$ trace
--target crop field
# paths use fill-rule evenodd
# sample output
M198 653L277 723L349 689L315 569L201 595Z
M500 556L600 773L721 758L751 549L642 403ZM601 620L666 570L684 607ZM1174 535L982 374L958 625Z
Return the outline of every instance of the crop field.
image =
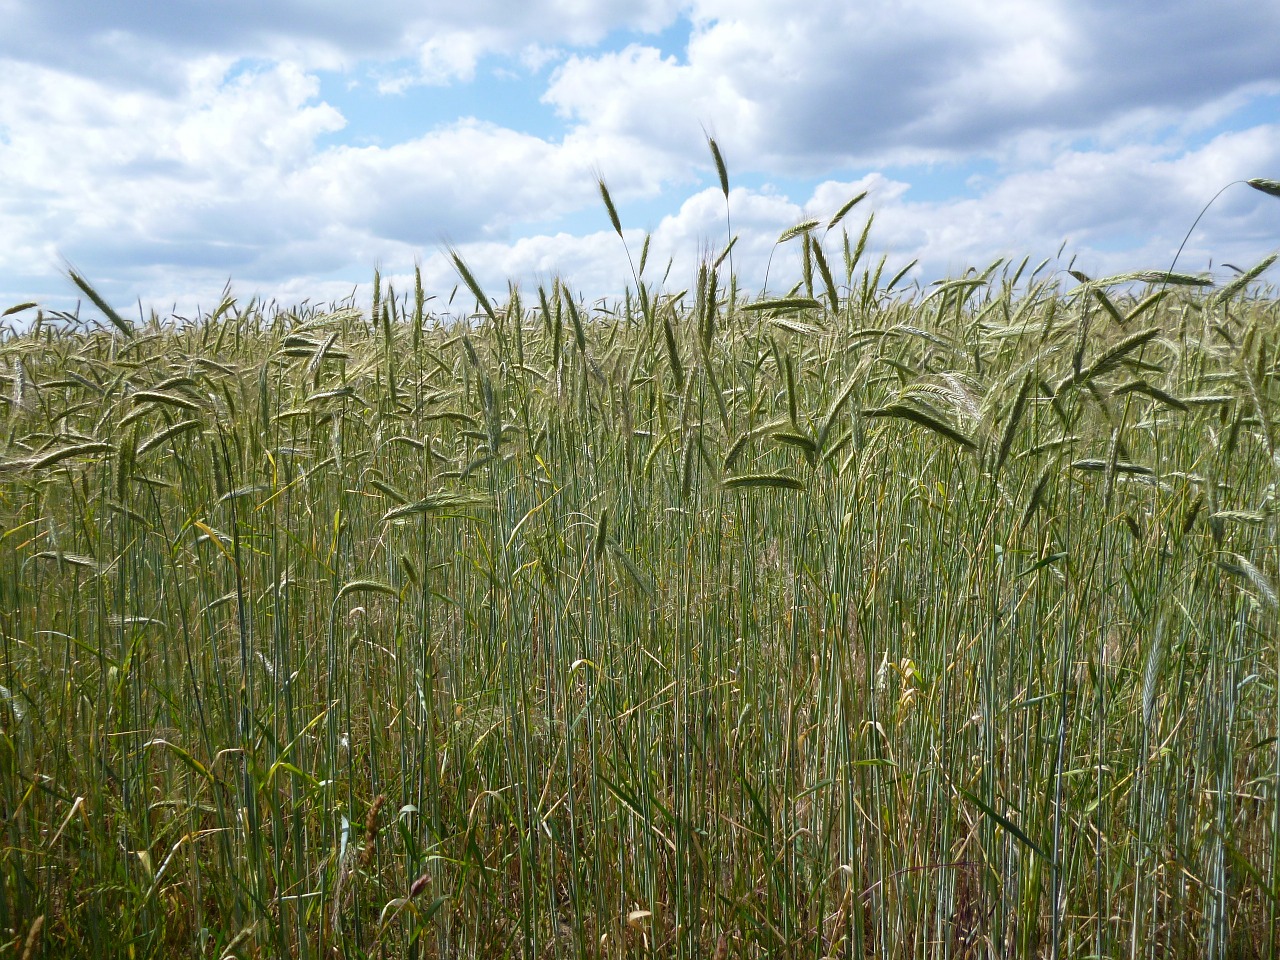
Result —
M584 304L559 280L535 290L483 291L459 257L455 296L376 285L372 303L282 308L230 298L200 317L127 321L73 274L107 321L17 309L0 340L0 957L884 957L1246 957L1271 955L1280 939L1280 632L1277 625L1280 301L1262 282L1274 256L1249 269L1089 278L1057 263L999 262L923 288L888 274L860 225L845 231L850 206L785 233L772 262L786 295L737 290L729 256L697 266L680 292L638 251L631 295L616 303Z

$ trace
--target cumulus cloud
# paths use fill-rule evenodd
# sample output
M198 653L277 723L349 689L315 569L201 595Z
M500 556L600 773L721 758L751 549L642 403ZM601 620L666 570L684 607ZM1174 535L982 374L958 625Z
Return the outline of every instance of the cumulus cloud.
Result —
M202 278L234 275L248 282L276 283L292 276L366 267L378 260L451 242L502 241L521 223L546 223L598 200L594 177L605 168L622 196L656 191L672 173L670 161L658 148L639 148L606 135L570 136L558 143L477 120L462 120L388 147L317 146L318 137L342 129L346 118L318 97L318 81L289 62L245 71L218 57L190 63L180 89L166 96L149 90L111 91L87 78L70 77L46 67L18 63L0 76L0 226L9 241L0 249L0 272L13 283L44 275L46 288L64 256L101 276L106 288L138 296L141 284L166 268L200 273Z
M729 201L736 236L735 263L743 290L762 290L767 269L772 292L787 289L800 278L799 245L775 246L780 233L804 219L829 219L848 200L865 191L869 194L831 235L817 231L833 264L841 262L841 228L855 241L869 215L875 215L867 255L887 255L892 272L917 259L912 275L925 284L996 260L1049 259L1065 244L1064 255L1095 274L1167 268L1179 243L1201 209L1220 186L1263 169L1280 169L1280 126L1265 126L1216 137L1200 149L1179 154L1151 146L1065 153L1051 165L998 180L972 198L913 200L910 183L873 174L851 181L823 180L806 196L792 198L776 192L734 188ZM508 244L479 244L462 248L475 270L491 284L503 284L505 277L530 279L561 274L590 297L616 295L631 279L621 244L611 231L590 236L539 236ZM1254 263L1276 247L1276 200L1240 185L1212 208L1183 252L1180 269L1203 270L1222 262ZM668 289L688 287L700 261L718 256L725 242L725 200L718 187L695 192L653 229L647 280L659 279L669 259L675 263ZM634 254L643 240L642 231L626 231ZM449 278L448 265L441 263L440 280Z
M254 0L225 0L216 4L193 0L173 0L155 5L135 2L103 4L92 0L4 0L6 30L0 34L0 58L36 63L57 63L63 69L116 85L126 82L163 86L189 58L210 55L295 61L306 69L344 69L366 61L418 60L420 73L403 75L411 81L430 82L466 78L478 58L487 54L513 54L532 44L593 44L618 28L653 32L672 22L681 7L680 0L477 0L464 4L424 4L403 0L374 0L356 5L336 0L292 0L264 3Z
M30 268L30 245L54 245L71 257L84 253L118 257L131 246L156 252L167 244L204 243L215 246L236 238L228 236L226 217L243 226L281 209L276 190L280 176L307 164L316 135L342 127L342 117L323 104L312 103L316 82L288 64L263 71L226 78L222 70L201 62L192 66L182 98L167 98L144 92L124 94L38 66L15 65L0 74L0 165L7 174L0 184L0 222L12 241L0 249L0 268Z
M1009 256L1037 249L1050 250L1063 240L1097 268L1109 271L1164 267L1204 204L1225 184L1280 166L1280 126L1266 126L1219 136L1200 149L1178 154L1152 146L1130 146L1111 151L1068 151L1047 167L1004 177L978 198L934 204L904 204L893 226L900 249L919 249L933 263L965 256L973 263L986 252ZM1214 261L1257 259L1276 244L1274 201L1242 186L1215 205L1183 255L1183 267L1202 270Z
M694 0L691 13L695 26L684 60L661 56L650 47L575 56L559 68L546 94L546 100L575 122L640 139L690 137L700 122L714 122L723 141L759 170L815 171L834 164L904 162L1002 154L1020 137L1045 132L1066 140L1142 112L1166 124L1185 120L1187 112L1231 97L1245 84L1280 90L1280 64L1263 38L1280 30L1280 9L1236 2L1210 9L1192 1L1126 4L1122 16L1112 4L967 0L944 4L922 0L851 5L840 0L818 0L784 10L769 0Z
M1031 7L1017 0L812 1L799 7L776 0L484 0L426 10L405 0L373 0L358 9L342 3L90 4L80 0L0 0L7 28L0 38L0 276L0 299L48 295L65 255L126 302L139 295L168 299L184 289L219 290L226 277L270 295L348 288L379 264L404 272L419 256L432 281L453 285L441 244L457 244L489 285L561 274L586 292L618 293L631 277L620 243L601 224L596 176L603 175L622 210L642 209L654 228L650 263L688 274L725 243L723 195L710 182L704 128L714 133L730 160L736 265L747 288L760 284L772 253L774 288L795 265L791 250L772 251L778 232L806 216L826 216L861 188L872 194L858 211L877 210L873 242L901 263L918 256L926 279L1003 255L1055 251L1062 240L1103 267L1159 266L1208 196L1232 178L1271 174L1280 167L1277 127L1260 124L1199 143L1232 111L1280 91L1280 65L1266 40L1280 31L1280 10L1232 0L1208 8L1188 0L1113 5L1055 0ZM455 119L386 137L341 139L349 119L321 95L327 70L371 83L388 97L424 83L444 99L499 69L530 84L550 66L542 97L562 123L558 129L520 132L460 110ZM1246 260L1274 245L1274 223L1252 198L1230 193L1206 220L1184 257ZM961 166L976 157L987 162L959 197L921 193L935 162ZM690 40L678 50L643 37L684 19Z

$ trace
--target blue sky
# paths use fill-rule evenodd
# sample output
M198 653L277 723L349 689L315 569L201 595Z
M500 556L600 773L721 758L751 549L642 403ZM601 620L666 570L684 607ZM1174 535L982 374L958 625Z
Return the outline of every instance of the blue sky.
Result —
M71 263L115 302L186 312L216 303L227 280L238 295L321 303L366 290L375 267L401 285L418 262L433 293L446 296L457 280L443 251L455 245L487 286L534 285L559 275L588 297L620 294L631 278L625 255L599 199L595 177L607 180L633 249L652 231L652 264L675 260L669 286L686 287L701 258L726 243L724 205L705 139L714 134L729 165L736 266L745 289L757 289L777 234L807 217L828 217L855 192L870 191L845 224L853 233L875 212L870 248L896 265L919 259L912 277L922 284L1002 257L1074 257L1078 267L1099 273L1166 266L1205 201L1233 179L1280 176L1280 4L1066 0L808 0L475 0L468 4L379 0L101 2L86 0L0 0L0 306L31 300L67 310L77 297L64 272ZM1280 204L1258 192L1236 186L1201 220L1179 264L1190 271L1251 264L1280 246ZM794 252L781 252L770 285L788 285L795 274Z

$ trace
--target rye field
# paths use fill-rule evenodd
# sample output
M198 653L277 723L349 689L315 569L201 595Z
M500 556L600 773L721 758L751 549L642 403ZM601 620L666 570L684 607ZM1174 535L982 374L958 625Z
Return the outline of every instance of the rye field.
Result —
M227 299L200 317L128 321L74 276L107 319L14 309L0 341L0 957L714 958L1264 957L1280 943L1280 636L1277 620L1280 406L1280 303L1264 275L1275 256L1238 270L1089 277L1056 263L1000 262L929 286L910 285L866 252L867 230L844 227L848 208L783 234L772 266L789 293L737 290L729 256L693 265L682 292L637 250L630 294L618 303L582 303L565 283L484 291L459 257L455 296L375 283L372 303L287 308Z

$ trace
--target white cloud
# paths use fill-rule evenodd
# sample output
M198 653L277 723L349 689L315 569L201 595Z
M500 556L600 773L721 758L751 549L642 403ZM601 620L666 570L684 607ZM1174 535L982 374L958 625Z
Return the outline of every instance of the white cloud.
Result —
M290 186L298 191L300 202L310 201L323 211L327 221L371 231L376 236L413 243L429 243L447 235L470 239L478 234L500 234L516 222L551 219L583 203L593 188L590 165L567 151L538 138L476 121L463 121L413 140L388 147L338 147L318 154Z
M437 83L443 78L465 78L478 59L489 54L514 55L531 43L590 45L618 28L654 32L674 21L683 3L679 0L476 0L463 4L423 4L405 0L372 0L356 5L336 0L261 3L257 0L225 0L214 5L200 0L169 0L161 5L132 2L104 4L91 0L5 0L5 30L0 36L0 57L34 63L59 62L67 70L115 84L132 82L162 88L189 58L210 55L290 60L307 69L349 69L361 63L417 58L423 68L406 81Z
M706 150L702 142L702 123L711 123L719 130L728 130L733 144L760 140L762 132L758 106L732 89L730 76L678 63L674 57L663 58L654 47L631 45L622 50L591 57L573 56L556 70L544 98L564 119L581 123L580 135L613 136L679 153Z
M289 278L353 269L362 275L381 258L404 259L444 242L501 241L521 223L547 223L598 200L594 176L606 169L619 197L655 191L673 174L667 155L602 135L569 137L558 143L476 120L464 120L387 147L316 146L318 137L341 129L346 118L318 98L317 80L290 63L236 73L225 59L193 61L174 94L111 91L93 81L22 63L0 73L0 161L0 228L8 242L0 248L0 272L23 300L36 288L55 287L63 255L102 281L104 289L129 300L175 287L172 274L219 287L226 277L274 288Z
M876 211L875 239L901 261L919 256L924 279L936 279L972 266L984 266L996 257L1049 256L1065 241L1068 253L1078 253L1087 269L1105 272L1167 267L1175 249L1205 203L1225 184L1280 166L1280 126L1265 126L1217 137L1202 148L1178 155L1151 146L1132 146L1110 151L1068 151L1047 167L1006 176L973 198L918 202L900 184L872 183L868 205ZM1239 185L1213 206L1184 253L1179 267L1196 271L1223 260L1253 262L1277 246L1275 200Z
M732 223L739 240L733 252L743 290L760 290L771 255L769 287L776 293L799 280L799 244L774 247L780 232L806 218L828 219L848 200L865 189L870 195L850 212L842 226L855 241L868 215L875 214L867 256L887 254L891 272L918 258L914 276L926 283L1004 258L1013 261L1051 257L1065 241L1064 259L1076 255L1080 266L1096 275L1139 269L1164 269L1204 203L1225 183L1280 166L1280 126L1266 126L1218 137L1198 150L1177 156L1150 146L1065 154L1050 166L995 181L990 188L968 199L913 201L909 184L872 174L854 181L823 181L807 197L791 198L771 192L734 188L730 197ZM606 231L583 237L565 235L532 237L509 244L464 245L462 249L473 269L499 291L508 277L529 279L560 274L589 297L615 295L630 282L630 270L617 235ZM1239 184L1212 208L1184 252L1178 268L1195 271L1225 262L1256 263L1280 243L1275 227L1278 202ZM725 241L724 198L718 187L697 191L654 228L646 280L658 279L670 258L675 261L668 291L691 285L699 261L720 253ZM841 263L839 227L823 239L831 264ZM632 256L638 256L643 233L627 230ZM439 277L447 281L450 269L442 262Z
M1268 126L1218 137L1200 149L1178 156L1149 147L1067 153L1051 166L997 180L973 198L913 201L910 184L874 173L853 181L823 180L807 196L791 197L766 189L733 188L729 207L737 242L733 254L741 289L749 295L762 289L767 268L771 292L781 292L800 280L799 243L775 244L780 232L806 218L827 219L851 197L866 190L869 194L830 235L818 231L837 276L841 277L841 228L856 240L869 214L875 217L867 254L870 264L887 254L886 278L913 259L921 261L911 275L924 284L1003 257L1010 261L1048 259L1066 242L1061 270L1069 258L1094 275L1167 267L1178 242L1204 203L1223 182L1280 166L1280 127ZM243 299L253 293L284 302L341 300L352 292L353 283L326 277L325 261L340 247L349 253L333 262L357 271L358 296L367 301L372 263L403 293L411 288L412 264L419 259L434 308L444 311L449 291L460 282L441 246L389 243L372 233L346 225L309 240L293 239L279 251L279 264L260 262L260 282L236 282ZM528 295L558 276L585 299L614 298L633 283L625 249L612 229L580 233L539 234L508 241L477 239L456 246L492 298L504 299L509 280L518 283ZM693 287L699 262L718 256L725 242L724 197L717 186L695 191L653 228L645 281L657 284L671 262L665 292ZM1253 264L1277 246L1275 199L1237 185L1210 210L1179 263L1180 269L1201 270L1213 263ZM216 299L226 274L207 269L192 271L149 270L147 292L169 291L148 302L193 306L193 290L203 291L206 307ZM638 258L645 234L623 223L632 258ZM458 315L471 310L470 296L461 288L451 309Z
M1139 113L1167 124L1185 122L1187 113L1232 97L1243 85L1258 84L1280 91L1280 63L1257 37L1280 30L1280 9L1235 4L1221 13L1194 2L1126 4L1145 28L1118 23L1109 4L964 0L945 4L922 1L850 5L842 0L814 0L799 7L766 1L695 0L691 10L695 25L684 62L643 46L572 57L557 73L545 97L563 114L590 129L599 128L634 139L672 144L694 140L699 123L714 123L724 144L759 170L815 171L834 164L903 162L1007 153L1021 136L1049 133L1061 143ZM1201 68L1193 71L1174 51L1186 51ZM1199 38L1206 28L1216 37L1213 46Z
M0 0L8 28L0 38L0 270L13 300L56 288L60 254L71 258L122 300L200 288L215 296L228 275L246 288L285 297L347 288L379 263L403 272L422 254L429 278L453 285L440 243L456 242L491 286L561 273L586 292L617 293L631 276L616 235L563 227L578 210L601 212L594 177L603 175L620 206L643 206L655 220L649 275L674 257L673 286L685 286L700 259L724 245L723 196L704 185L710 168L703 127L715 135L729 159L736 265L747 289L760 283L777 233L804 216L827 216L859 188L872 191L850 222L877 211L872 245L904 261L920 255L926 280L1003 254L1052 253L1064 238L1101 268L1162 265L1207 197L1231 178L1273 174L1280 166L1277 127L1257 126L1185 148L1253 97L1280 92L1280 65L1268 40L1280 31L1280 9L1232 0L1209 7L1186 0L1115 5L1087 2L815 0L799 7L776 0L483 0L426 10L405 0L349 4L250 3L90 4L83 0ZM437 123L424 133L361 148L339 141L348 117L322 99L317 71L339 69L374 80L386 95L427 83L444 99L496 68L526 78L558 62L543 95L565 125L539 137L478 118ZM1260 256L1276 244L1273 200L1236 189L1211 212L1184 254L1189 264ZM888 166L942 160L961 165L979 156L989 161L963 197L919 200L907 182L930 175L922 166L881 176ZM681 16L693 25L687 49L664 54L649 42L590 49L615 30L661 31ZM794 250L777 251L770 286L795 276ZM790 177L788 190L759 186L774 177ZM634 256L643 237L628 230Z
M444 31L417 43L416 66L413 70L402 70L391 77L379 80L377 89L384 94L399 94L414 85L447 86L455 82L468 82L474 79L477 65L482 55L488 51L492 43L483 31Z
M271 218L286 211L279 190L282 178L308 163L316 135L341 128L342 118L328 106L311 102L316 82L287 64L218 82L221 71L204 62L192 65L181 99L163 98L147 92L118 93L84 79L67 77L45 68L14 64L0 74L0 126L6 130L0 162L7 175L0 183L0 223L9 240L0 250L0 270L25 274L50 272L49 249L124 271L144 263L210 260L231 267L245 264L255 246L278 239L283 222Z
M172 138L158 153L199 169L220 169L236 176L244 176L267 166L277 170L295 168L307 162L317 136L342 129L346 120L328 104L312 102L320 90L317 81L288 62L269 70L244 74L225 82L210 75L198 76L189 93L189 103L169 106L174 120Z
M538 72L546 65L559 59L564 55L560 48L539 43L532 43L524 46L520 51L518 57L520 63L528 72Z

